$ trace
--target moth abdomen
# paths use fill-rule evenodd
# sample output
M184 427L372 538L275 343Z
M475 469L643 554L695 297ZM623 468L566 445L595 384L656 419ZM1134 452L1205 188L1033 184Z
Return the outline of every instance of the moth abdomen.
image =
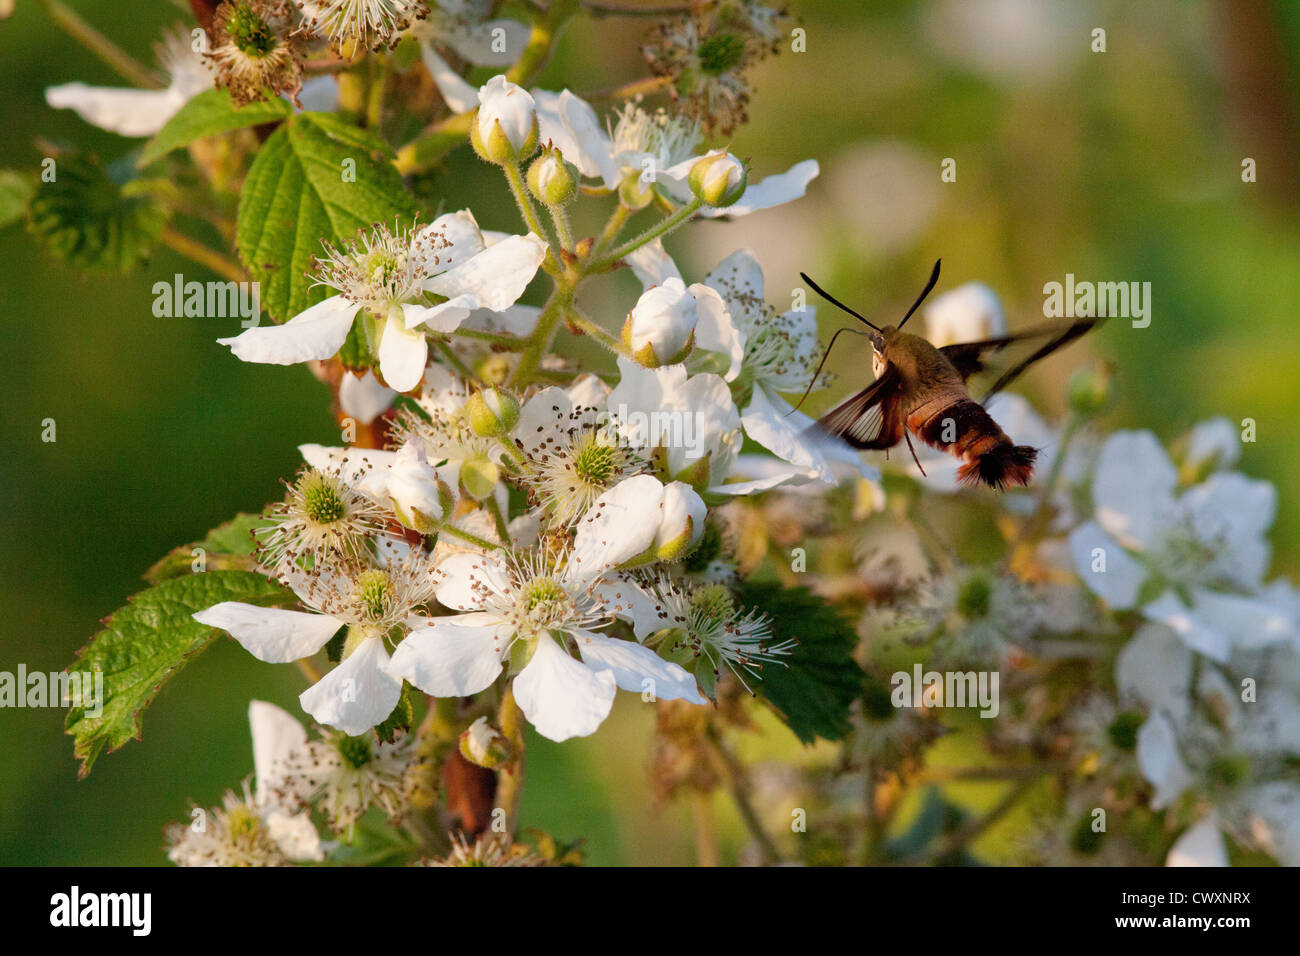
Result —
M1011 485L1026 485L1032 475L1037 450L1030 446L1014 444L982 406L970 399L960 399L921 422L908 421L908 426L927 444L965 460L956 477L965 484L982 483L999 490Z

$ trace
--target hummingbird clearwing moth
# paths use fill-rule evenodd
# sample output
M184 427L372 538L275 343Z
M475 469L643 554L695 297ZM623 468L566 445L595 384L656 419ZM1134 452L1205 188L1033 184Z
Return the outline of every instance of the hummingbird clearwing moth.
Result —
M872 342L874 382L824 415L810 428L841 439L858 449L889 450L904 440L919 468L911 435L964 461L957 478L964 484L982 483L997 490L1029 483L1038 451L1031 446L1014 444L983 407L989 398L1016 379L1029 366L1086 333L1100 321L1097 317L1040 325L1012 335L937 348L923 337L901 331L939 280L941 259L935 265L926 287L897 326L879 327L823 290L805 273L800 276L822 297L868 326L869 333L843 327L834 334L808 388L816 381L840 331L870 336ZM1018 343L1029 345L1032 351L1000 374L977 403L967 389L969 378L986 370L986 359Z

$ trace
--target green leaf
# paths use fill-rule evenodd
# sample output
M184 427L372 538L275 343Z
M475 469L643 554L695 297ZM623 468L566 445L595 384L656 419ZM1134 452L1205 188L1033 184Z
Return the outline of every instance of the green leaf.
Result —
M283 322L326 297L330 291L309 279L314 258L322 252L322 241L340 244L378 222L411 221L418 210L392 164L390 147L369 133L351 126L333 114L307 112L293 115L264 143L251 168L240 199L236 240L239 257L260 283L261 302L273 318Z
M249 569L252 562L248 559L255 550L254 530L271 522L261 514L240 513L229 521L211 530L203 540L175 548L146 571L143 578L150 584L156 584L163 580L194 572L193 562L198 559L194 549L202 549L205 570Z
M777 584L746 582L738 595L742 605L755 607L769 616L776 640L794 639L799 642L793 653L781 659L789 666L767 663L762 670L762 680L753 686L757 694L768 702L802 742L811 743L819 736L829 740L841 740L850 729L849 714L852 703L863 691L865 675L852 656L858 636L835 608L805 588L783 588Z
M374 728L377 740L389 743L393 741L398 731L408 731L414 719L414 703L413 692L410 684L403 682L401 693L398 703L388 717Z
M82 761L78 777L85 778L105 745L110 752L141 736L140 714L170 677L208 646L219 631L193 620L192 613L224 601L237 601L264 606L292 603L295 596L277 583L261 575L244 571L212 571L167 580L134 596L129 604L105 620L106 628L95 635L81 651L67 672L86 674L102 671L103 699L97 702L102 712L93 717L88 707L72 707L66 719L65 732L75 737L75 754Z
M29 229L52 255L84 270L126 272L147 258L160 236L168 214L149 193L154 184L137 180L119 164L107 168L94 157L71 154L57 158L54 181L40 183L29 203Z
M227 90L212 88L192 97L144 147L138 161L140 166L145 166L172 151L209 136L284 119L292 114L293 106L281 97L255 101L241 108L236 106Z
M12 170L0 170L0 228L13 224L26 216L31 198L36 190L36 177Z

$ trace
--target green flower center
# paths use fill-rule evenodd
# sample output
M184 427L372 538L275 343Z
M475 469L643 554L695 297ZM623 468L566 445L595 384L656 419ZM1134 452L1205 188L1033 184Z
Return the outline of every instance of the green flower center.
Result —
M735 616L735 607L734 600L730 592L724 585L710 584L700 588L691 595L691 606L696 619L704 625L703 630L712 630L733 620Z
M354 769L360 768L369 762L372 758L371 748L369 738L363 734L355 737L349 736L340 736L337 741L337 748L342 758L347 765Z
M384 251L378 251L368 254L361 264L362 270L367 276L371 283L378 286L386 285L390 279L402 269L402 264L394 254Z
M956 606L959 613L968 620L980 619L988 615L992 600L992 584L984 575L974 575L963 583L957 597Z
M257 814L244 805L241 804L227 811L226 820L230 835L234 839L255 836L261 826L261 821Z
M364 572L357 581L355 596L372 619L379 620L385 617L391 607L394 596L394 589L391 577L384 571L375 569Z
M584 437L581 446L575 450L572 468L576 477L585 484L602 486L611 483L617 473L621 463L621 455L617 446L601 442L593 434Z
M347 513L347 506L338 483L330 477L315 471L310 471L299 479L296 490L302 501L302 509L308 519L318 525L330 525L343 519Z
M742 62L746 48L746 42L743 36L731 33L719 33L708 38L701 43L698 49L698 57L701 69L710 75L717 76L734 69Z
M226 23L226 30L236 48L248 56L260 58L269 55L276 49L278 42L275 33L265 19L248 4L240 4L231 13Z

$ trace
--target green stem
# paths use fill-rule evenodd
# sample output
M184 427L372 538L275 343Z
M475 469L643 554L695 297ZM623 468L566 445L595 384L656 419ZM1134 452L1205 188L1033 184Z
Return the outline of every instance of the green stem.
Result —
M495 496L489 495L486 501L487 509L493 518L498 533L503 543L508 545L510 541L510 537L508 523Z
M173 250L206 267L215 273L236 282L245 281L247 277L242 267L234 260L213 250L170 226L164 226L161 237L164 243Z
M622 341L574 308L570 311L569 319L571 323L581 329L600 344L616 354L626 357L632 357Z
M404 176L424 171L431 168L455 148L468 141L469 130L475 115L474 111L452 114L430 125L416 137L398 150L393 163L400 174Z
M525 47L518 60L506 73L507 79L526 88L543 68L550 57L556 39L565 25L577 12L580 5L578 0L551 0L544 13L534 20Z
M780 861L780 853L775 844L764 829L749 799L744 769L736 758L727 748L714 724L710 721L705 732L707 740L723 767L725 783L743 823L757 846L765 863L774 863Z
M384 102L387 93L391 72L391 66L387 56L377 56L372 59L370 82L367 107L367 128L379 135L381 134Z
M621 201L614 210L594 245L591 255L597 255L618 239L633 210Z
M157 74L142 65L87 22L78 14L58 0L43 0L51 17L59 26L123 77L138 87L146 89L157 89L165 86Z
M493 333L463 328L459 328L450 333L456 336L484 342L514 351L522 350L528 344L528 339L512 335L500 333Z
M529 230L548 243L548 251L541 267L555 278L559 273L559 266L552 248L553 244L549 232L545 229L529 194L524 178L518 165L514 163L506 163L501 166L522 217Z
M572 304L574 291L568 282L559 282L553 292L550 299L540 315L529 344L525 349L511 379L511 384L517 388L530 384L543 356L548 353L559 323Z
M503 734L512 746L512 756L498 773L497 782L496 805L506 811L506 834L507 842L513 841L518 822L518 815L525 774L525 740L523 728L523 716L513 694L513 687L507 687L498 712L498 724Z
M444 524L440 529L440 533L444 533L468 542L485 551L503 550L504 546L493 542L450 524Z
M585 268L584 272L588 274L604 271L611 267L628 255L655 239L665 235L689 221L704 204L703 200L695 196L692 201L634 238Z
M562 250L572 250L574 246L572 232L567 214L562 205L548 205L547 207L555 227L556 232Z
M435 345L455 371L468 381L478 380L478 376L466 366L445 341L439 339Z
M1049 471L1040 488L1034 512L1024 525L1019 535L1019 540L1023 541L1036 539L1045 530L1050 519L1050 499L1060 477L1069 448L1083 422L1082 416L1072 412L1068 418Z

